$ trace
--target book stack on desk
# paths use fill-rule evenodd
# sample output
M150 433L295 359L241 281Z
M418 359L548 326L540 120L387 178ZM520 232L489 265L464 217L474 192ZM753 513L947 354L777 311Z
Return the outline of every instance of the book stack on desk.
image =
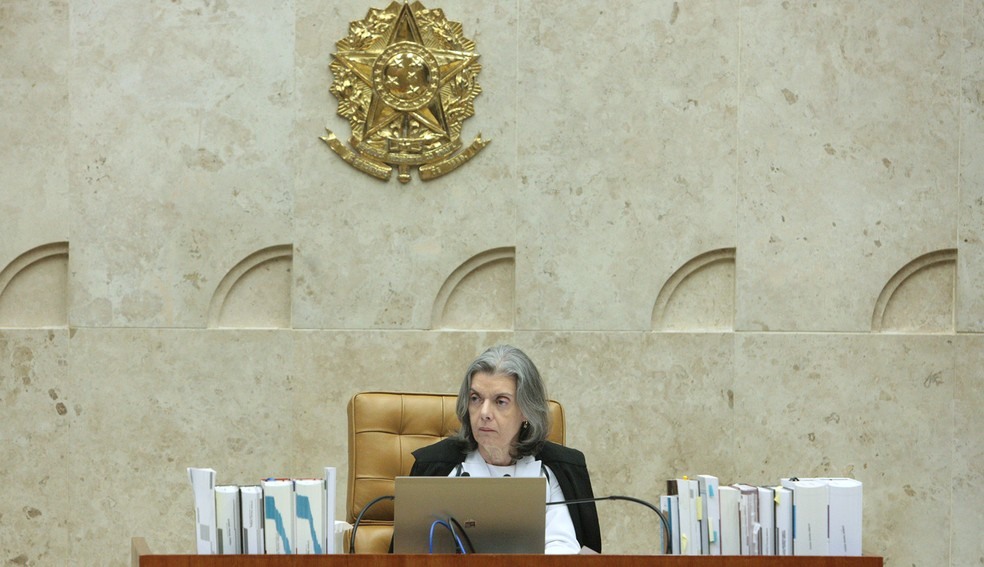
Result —
M667 480L667 494L660 498L660 506L669 524L672 554L681 555L783 555L860 556L862 539L862 482L853 479L841 478L783 478L776 486L760 486L743 483L721 485L717 477L701 474L696 480L685 477Z
M341 552L341 547L336 534L335 510L337 475L335 467L326 467L323 479L295 479L273 478L264 479L257 485L217 485L215 470L202 468L189 468L188 472L194 495L196 518L196 541L198 554L323 554Z

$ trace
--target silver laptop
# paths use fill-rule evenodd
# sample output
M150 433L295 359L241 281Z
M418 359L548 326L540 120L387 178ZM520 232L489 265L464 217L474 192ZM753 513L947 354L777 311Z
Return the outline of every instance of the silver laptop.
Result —
M456 541L449 528L434 522L442 522L453 528L466 553L543 554L545 545L545 522L546 478L404 477L396 477L395 482L394 525L394 552L402 554L456 553ZM433 525L433 544L430 538Z

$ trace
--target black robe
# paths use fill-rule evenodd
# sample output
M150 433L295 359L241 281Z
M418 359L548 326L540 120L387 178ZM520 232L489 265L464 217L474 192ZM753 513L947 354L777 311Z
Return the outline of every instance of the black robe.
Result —
M593 498L593 494L584 455L581 451L546 441L543 447L534 457L551 469L567 500ZM460 442L452 438L448 438L433 444L414 451L415 462L410 472L410 476L447 476L460 464L464 461L466 454L461 450ZM577 539L580 544L601 553L601 538L599 521L595 504L591 502L582 504L569 504L568 507Z

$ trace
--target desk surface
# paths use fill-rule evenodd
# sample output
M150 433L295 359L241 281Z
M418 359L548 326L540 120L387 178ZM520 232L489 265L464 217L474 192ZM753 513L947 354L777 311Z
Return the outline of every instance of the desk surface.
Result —
M882 557L814 557L712 556L560 555L382 555L366 554L342 555L153 555L143 538L135 537L132 541L132 567L513 567L517 565L533 565L537 567L689 567L883 567Z
M548 555L366 555L141 555L138 567L512 567L516 565L532 565L541 567L696 567L882 567L882 559L878 557L736 557L629 555L596 555L590 556Z
M641 556L619 555L574 556L516 555L368 555L246 556L152 555L140 557L139 567L513 567L517 565L533 565L539 567L793 567L883 567L881 557L773 557L731 556L721 557L699 556Z

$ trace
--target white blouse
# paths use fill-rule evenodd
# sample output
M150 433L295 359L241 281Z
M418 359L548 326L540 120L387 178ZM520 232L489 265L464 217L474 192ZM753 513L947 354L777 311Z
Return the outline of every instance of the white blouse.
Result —
M460 476L465 473L472 477L486 478L491 477L535 477L545 475L548 480L546 502L556 502L565 500L564 494L552 471L532 456L526 456L512 465L506 466L488 465L477 450L468 454L463 463L454 469L448 476ZM546 506L545 537L545 554L576 554L580 552L581 547L577 540L570 513L566 505Z

